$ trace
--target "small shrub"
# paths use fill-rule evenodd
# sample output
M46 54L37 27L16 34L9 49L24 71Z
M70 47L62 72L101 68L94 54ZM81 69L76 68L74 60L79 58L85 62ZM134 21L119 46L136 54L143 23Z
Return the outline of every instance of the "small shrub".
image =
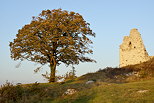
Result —
M0 96L1 100L0 98L0 103L3 103L8 102L6 103L13 102L17 102L18 99L22 98L23 93L23 89L20 85L16 86L15 86L11 83L10 82L6 82L6 84L3 84L0 89Z

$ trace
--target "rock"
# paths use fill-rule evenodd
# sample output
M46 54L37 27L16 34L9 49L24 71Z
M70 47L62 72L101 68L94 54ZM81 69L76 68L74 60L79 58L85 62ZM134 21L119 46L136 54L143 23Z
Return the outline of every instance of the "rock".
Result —
M149 91L147 90L141 90L137 91L137 93L145 93Z
M63 96L68 95L72 95L76 93L77 91L74 89L67 89L65 93L64 92Z
M132 72L130 73L125 74L125 76L131 76L133 73Z
M22 85L22 83L18 83L15 85Z
M87 84L91 84L95 82L91 80L90 80L85 83Z

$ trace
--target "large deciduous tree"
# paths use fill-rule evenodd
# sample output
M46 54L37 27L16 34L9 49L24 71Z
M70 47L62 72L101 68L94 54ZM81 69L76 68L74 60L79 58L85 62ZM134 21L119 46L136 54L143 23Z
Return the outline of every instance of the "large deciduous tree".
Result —
M49 82L55 82L55 76L56 66L61 64L62 63L69 65L79 64L79 62L94 62L94 60L84 56L86 55L84 54L89 54L93 53L90 46L93 42L89 39L89 35L95 37L95 33L89 28L90 24L85 21L82 16L78 13L73 12L69 12L65 10L59 9L55 9L53 10L44 10L38 15L40 16L33 17L31 23L26 25L20 29L16 35L16 37L13 42L10 42L10 44L11 58L15 60L24 60L24 59L42 64L42 65L49 64L51 72Z

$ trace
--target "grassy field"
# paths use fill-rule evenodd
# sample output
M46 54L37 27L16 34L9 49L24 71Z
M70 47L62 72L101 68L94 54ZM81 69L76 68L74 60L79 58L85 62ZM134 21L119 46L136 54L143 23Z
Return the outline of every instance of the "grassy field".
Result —
M68 80L62 83L44 83L24 84L16 86L15 86L8 82L2 86L1 85L0 92L0 103L154 103L154 77L148 78L146 78L136 79L131 69L110 68L106 68L98 71L94 73L88 73L84 75L73 80ZM66 95L65 92L69 89L73 89L77 92L71 95ZM87 84L87 81L93 81L93 83L91 83ZM128 81L130 78L135 80Z
M10 99L11 100L5 100L5 102L1 101L0 103L154 103L154 78L150 79L152 80L146 80L137 82L125 83L119 83L121 84L114 83L100 82L96 82L91 84L87 84L83 81L70 81L66 83L62 84L58 83L54 84L49 83L37 84L30 84L22 86L23 87L17 86L16 89L12 89L13 93L9 93ZM75 94L71 95L63 95L66 90L70 88L72 88L78 91ZM13 96L16 96L17 100L13 100ZM20 90L20 92L17 96L17 91L19 92ZM21 92L21 96L20 98L20 94Z
M47 103L154 103L154 77L153 79L144 81L128 83L119 84L111 83L103 83L103 82L99 84L100 85L94 87L90 89L87 89L83 91L77 93L71 96L70 96L61 97L55 100Z

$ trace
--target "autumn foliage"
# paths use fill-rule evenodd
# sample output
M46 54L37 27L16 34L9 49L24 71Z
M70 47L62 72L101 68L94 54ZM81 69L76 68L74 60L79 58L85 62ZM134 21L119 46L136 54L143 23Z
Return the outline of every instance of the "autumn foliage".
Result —
M93 52L90 47L90 46L93 42L89 39L89 35L95 37L95 33L89 28L90 24L86 22L80 14L73 12L69 12L65 10L59 9L55 9L53 10L44 10L38 15L40 16L33 17L31 23L26 25L20 29L16 35L16 37L13 42L10 42L11 58L15 60L21 60L21 61L25 59L29 61L31 61L42 64L42 65L49 64L51 72L50 74L50 78L49 82L55 82L55 76L56 66L60 65L62 63L69 65L79 64L79 62L94 62L94 60L84 56L86 55L84 54L92 54Z

